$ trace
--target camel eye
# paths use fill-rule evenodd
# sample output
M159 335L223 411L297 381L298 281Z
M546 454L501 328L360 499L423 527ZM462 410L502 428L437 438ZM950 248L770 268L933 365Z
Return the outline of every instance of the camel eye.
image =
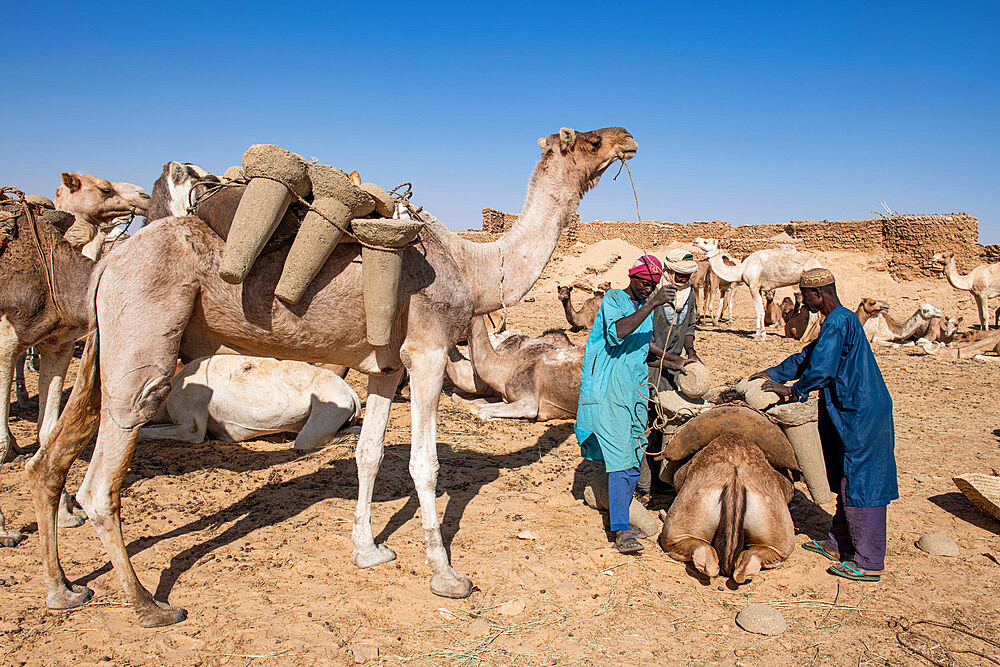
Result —
M98 188L101 193L105 195L109 195L112 193L112 189L108 188Z
M593 148L599 148L602 142L602 138L598 136L590 139L590 143Z

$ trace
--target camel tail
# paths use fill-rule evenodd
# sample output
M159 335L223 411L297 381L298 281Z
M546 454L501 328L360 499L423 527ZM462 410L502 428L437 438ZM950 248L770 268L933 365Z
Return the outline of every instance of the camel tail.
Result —
M87 302L89 330L84 338L85 344L75 381L69 398L50 436L49 442L63 442L68 439L75 441L88 441L96 432L99 424L101 401L101 393L99 359L99 334L97 326L96 295L105 262L101 261L93 269L88 287Z
M721 573L728 576L732 575L737 558L744 549L744 533L743 526L746 509L746 490L739 478L737 469L733 469L732 476L722 490L720 520L713 538L712 545L718 555Z

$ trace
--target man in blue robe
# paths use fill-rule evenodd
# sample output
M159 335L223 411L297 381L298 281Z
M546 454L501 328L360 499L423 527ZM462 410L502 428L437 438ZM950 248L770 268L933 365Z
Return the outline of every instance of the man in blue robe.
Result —
M884 568L886 545L886 511L888 503L898 497L891 398L862 327L855 313L842 306L837 295L834 277L827 269L814 269L804 272L799 285L804 303L811 312L821 312L826 316L817 339L781 363L753 376L769 378L762 388L793 400L805 401L810 391L819 390L819 431L831 490L837 493L837 506L828 540L807 542L803 547L836 562L827 570L832 574L857 581L878 581ZM794 379L798 380L791 388L782 384Z
M656 257L645 255L637 260L629 272L630 284L625 290L612 289L605 294L587 342L582 365L580 392L575 431L585 459L604 462L608 476L610 529L615 537L615 546L621 553L635 553L643 548L636 538L641 536L630 527L629 508L640 472L639 461L646 446L647 394L641 388L648 378L647 355L652 334L652 313L655 307L673 299L676 290L671 284L655 289L662 275L662 265Z

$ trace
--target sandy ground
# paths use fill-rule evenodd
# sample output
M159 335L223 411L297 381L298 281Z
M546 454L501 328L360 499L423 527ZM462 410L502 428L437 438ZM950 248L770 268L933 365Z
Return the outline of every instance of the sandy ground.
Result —
M977 634L1000 640L1000 524L977 511L954 487L952 475L1000 468L1000 379L995 365L981 361L946 362L905 348L876 351L894 400L901 499L889 506L888 570L880 584L854 583L828 576L824 559L798 549L785 564L738 588L720 578L705 583L650 543L641 557L623 557L610 548L602 515L580 501L582 481L591 469L581 461L570 421L481 423L443 395L440 414L438 508L454 566L472 577L479 590L462 602L431 595L419 514L407 468L409 449L408 403L399 398L394 406L373 507L375 533L399 554L395 562L365 571L350 565L350 529L358 483L350 441L302 455L290 451L291 439L280 436L238 444L142 444L136 454L123 496L124 532L138 575L156 597L187 608L189 620L166 629L139 628L91 526L60 531L60 548L69 578L94 588L95 600L77 611L46 611L37 534L21 461L2 465L0 498L10 526L29 533L22 545L0 551L0 664L341 665L368 658L371 664L607 665L612 664L927 664L900 644L927 649L935 644L999 657L1000 649L956 631L929 625L903 629L918 620L965 623ZM845 304L853 308L862 295L886 299L906 315L924 300L965 316L965 327L976 320L970 299L936 279L898 285L867 258L826 253L820 258L838 273ZM779 336L752 342L749 299L745 289L738 294L734 327L707 327L699 333L698 350L718 380L732 380L782 360L798 344ZM595 285L607 276L620 287L619 262L580 249L552 263L526 303L510 308L510 324L531 333L567 325L555 293L556 281ZM734 624L735 614L749 602L769 602L783 611L789 629L777 638L748 634ZM823 536L833 508L811 504L802 488L791 504L799 543ZM958 541L958 558L931 557L913 546L922 533L940 533ZM22 444L33 443L33 414L13 409L12 429ZM956 664L990 664L974 654L952 654ZM80 485L86 460L71 470L70 489ZM654 507L668 507L670 494L655 495ZM528 529L539 539L518 539Z

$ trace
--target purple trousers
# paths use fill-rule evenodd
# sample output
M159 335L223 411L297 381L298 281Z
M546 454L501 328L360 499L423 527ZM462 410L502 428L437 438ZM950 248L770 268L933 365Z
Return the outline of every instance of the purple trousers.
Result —
M864 570L883 571L886 551L886 514L887 506L871 507L853 507L845 505L846 486L847 482L845 477L841 482L840 493L837 497L836 509L829 535L829 545L839 552L843 560L851 560Z

